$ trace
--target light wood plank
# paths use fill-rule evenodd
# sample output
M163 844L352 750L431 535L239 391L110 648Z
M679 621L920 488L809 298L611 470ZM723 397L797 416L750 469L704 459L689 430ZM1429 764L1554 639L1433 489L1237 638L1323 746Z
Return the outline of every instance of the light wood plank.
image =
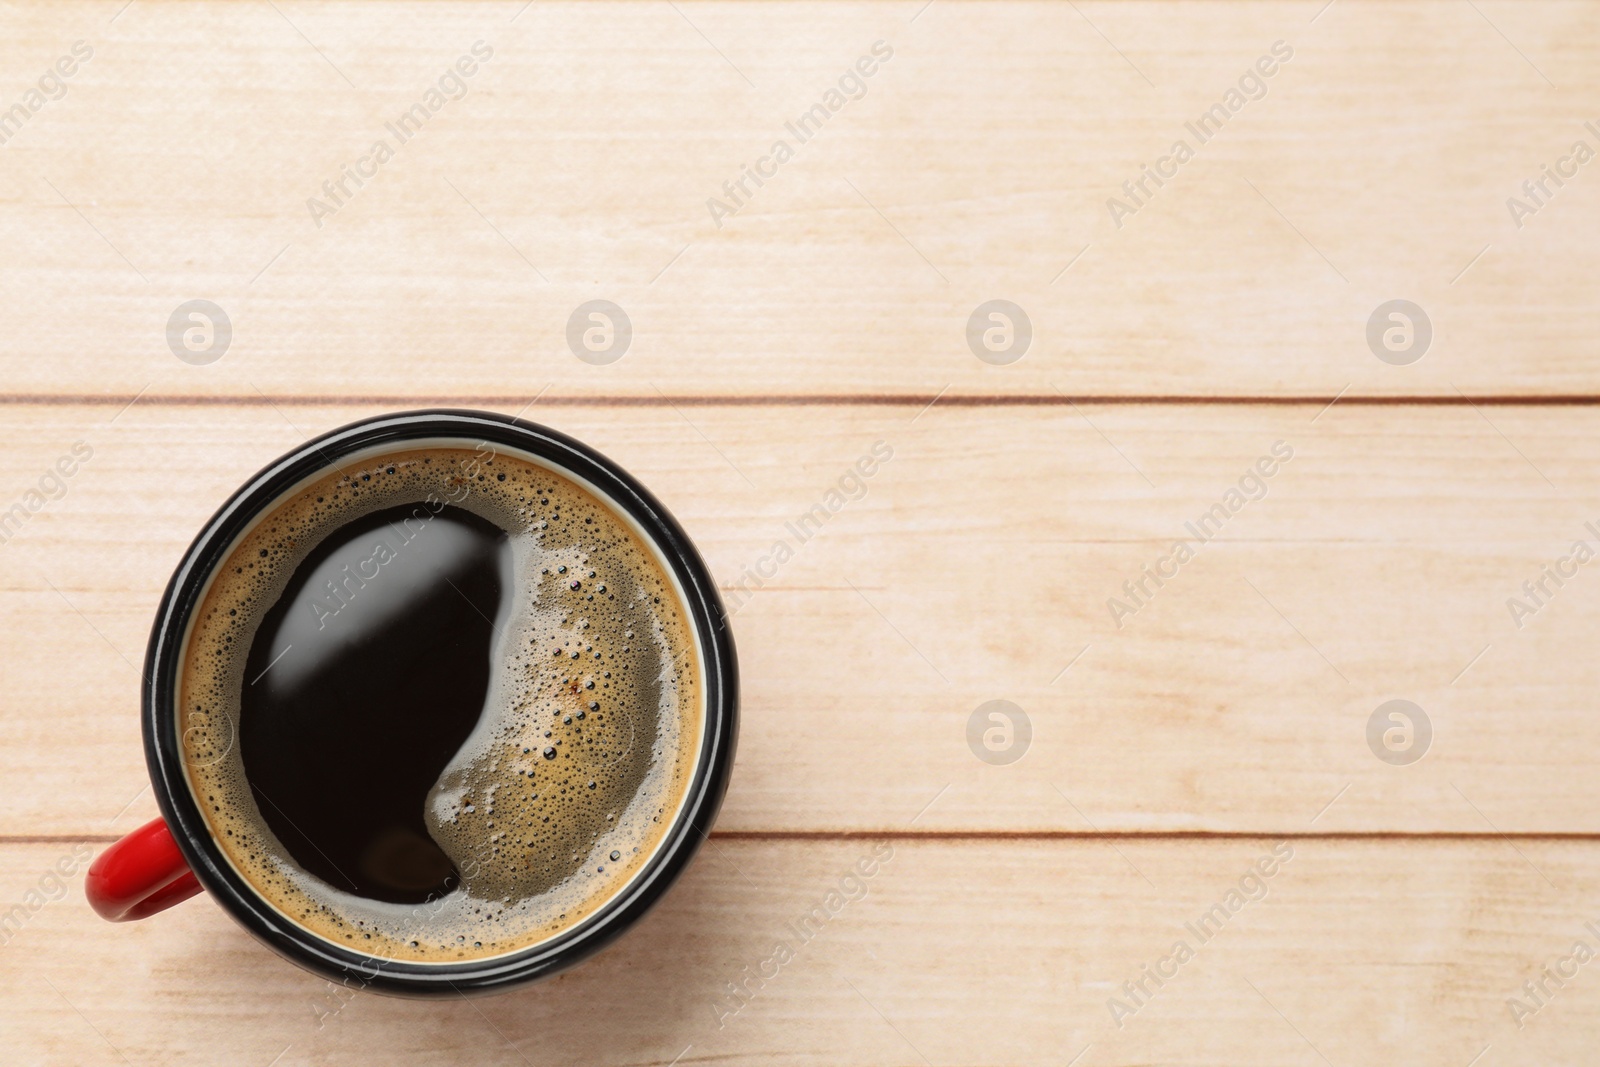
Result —
M1406 843L1302 841L1262 884L1267 896L1210 925L1207 941L1186 930L1244 880L1274 845L1268 840L1216 842L894 843L892 857L805 943L789 927L834 889L872 842L723 843L701 857L656 912L598 958L548 983L487 1000L425 1003L343 992L275 958L203 897L144 923L113 927L85 907L76 877L65 899L43 906L4 947L0 1006L10 1063L153 1064L328 1064L641 1064L696 1063L1061 1065L1082 1054L1077 1067L1188 1064L1269 1065L1391 1063L1461 1067L1491 1045L1492 1062L1514 1067L1583 1062L1600 1032L1600 987L1589 963L1519 1030L1505 1002L1581 939L1593 950L1600 858L1592 844ZM0 902L21 901L71 845L0 845ZM1185 939L1194 955L1119 1028L1106 1002ZM725 986L773 955L780 939L793 955L742 1009L730 1015Z
M143 0L122 12L111 2L12 6L0 50L0 103L8 106L80 38L95 56L5 147L0 177L0 359L5 391L30 393L531 395L549 383L567 394L952 394L1282 395L1600 392L1594 348L1600 200L1587 167L1518 227L1506 201L1581 140L1598 147L1600 26L1582 3L1340 3L1319 14L1312 3L934 3L653 3L238 5ZM628 356L609 368L580 364L564 342L569 313L595 297L622 304L636 331ZM1369 314L1394 297L1421 303L1436 331L1428 356L1410 368L1379 363L1363 339ZM968 351L964 327L977 304L996 297L1024 306L1037 336L1021 363L989 367ZM211 367L186 367L166 347L168 315L193 297L218 301L233 321L232 349ZM496 51L468 87L404 146L385 129L479 39ZM1184 130L1280 39L1295 55L1208 144ZM784 130L881 39L895 54L808 144ZM706 202L785 135L799 150L743 211L716 226ZM1133 217L1114 225L1106 202L1185 136L1198 154ZM398 153L319 229L306 202L386 135Z
M658 493L696 539L735 611L746 703L737 771L720 826L727 830L1099 830L1596 832L1600 787L1580 756L1600 743L1593 706L1600 670L1592 653L1600 596L1587 567L1517 630L1506 601L1600 522L1593 408L1267 407L904 408L539 406L529 413L608 452ZM160 590L195 529L248 474L297 442L374 408L138 405L119 415L108 407L8 406L0 483L8 507L78 438L96 450L67 488L0 550L0 719L0 775L28 785L0 793L0 833L104 833L129 828L153 813L137 734L137 670ZM1107 605L1280 440L1295 456L1120 630ZM1380 763L1366 743L1367 722L1382 702L1415 700L1432 720L1432 749L1411 767ZM981 763L965 740L970 714L994 698L1021 705L1034 727L1031 749L1010 767ZM787 529L881 440L894 456L804 545ZM796 554L748 598L736 585L783 538Z

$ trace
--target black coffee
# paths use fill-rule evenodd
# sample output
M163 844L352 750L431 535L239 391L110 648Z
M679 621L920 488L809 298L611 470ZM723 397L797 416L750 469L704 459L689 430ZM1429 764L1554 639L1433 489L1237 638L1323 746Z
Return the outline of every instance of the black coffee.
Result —
M648 862L679 809L697 754L702 721L700 669L683 604L650 547L608 504L578 484L523 458L465 445L397 451L350 464L288 494L239 540L213 578L191 627L183 660L179 719L190 786L232 863L267 901L312 933L375 955L425 962L487 957L532 945L580 922L617 894Z
M264 615L246 660L239 737L245 772L262 818L301 868L329 883L374 900L418 903L441 895L459 883L459 871L430 835L423 818L425 800L484 712L496 618L510 601L514 580L507 532L462 508L445 505L435 515L426 504L386 508L337 529L298 565L275 606Z

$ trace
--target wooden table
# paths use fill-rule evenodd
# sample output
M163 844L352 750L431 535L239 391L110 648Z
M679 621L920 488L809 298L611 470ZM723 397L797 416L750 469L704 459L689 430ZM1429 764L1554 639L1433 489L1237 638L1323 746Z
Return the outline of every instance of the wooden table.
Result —
M1593 1063L1600 995L1599 717L1599 471L1600 323L1600 7L1581 3L774 2L560 3L7 3L0 12L0 435L0 977L0 1062L23 1064L869 1064L1510 1065ZM660 909L604 955L546 984L494 999L422 1004L340 990L277 959L202 898L138 925L103 924L81 898L86 857L153 815L137 722L138 665L159 592L194 530L244 477L308 436L375 412L436 404L522 412L605 450L654 488L697 540L736 611L746 699L736 776L713 841ZM874 849L893 852L803 943L791 928ZM619 322L576 313L594 299L622 308L632 336L619 360ZM820 503L828 520L803 542L787 525ZM875 445L893 453L869 478L850 474Z

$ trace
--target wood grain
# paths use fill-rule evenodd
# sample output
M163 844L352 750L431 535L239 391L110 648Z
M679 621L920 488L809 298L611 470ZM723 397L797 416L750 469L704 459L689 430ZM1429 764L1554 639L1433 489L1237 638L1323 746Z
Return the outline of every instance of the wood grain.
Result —
M530 395L550 382L569 394L836 394L1310 396L1600 393L1593 349L1600 199L1585 168L1517 225L1506 202L1581 139L1597 147L1600 27L1582 3L1313 3L885 3L436 3L224 5L107 2L11 6L0 52L0 99L9 105L79 39L95 56L5 147L0 176L0 361L7 393ZM167 350L168 315L194 297L218 301L233 322L233 344L219 364L189 368ZM1430 352L1408 368L1379 363L1364 340L1369 315L1395 297L1419 302L1435 328ZM1035 339L1020 363L989 367L968 351L965 326L978 303L999 297L1027 310ZM589 368L567 350L568 315L595 297L623 305L636 333L621 363ZM403 145L386 129L480 39L495 51L455 100ZM784 130L880 40L895 54L806 144ZM1295 54L1206 144L1185 130L1281 39ZM796 156L719 227L706 204L786 136ZM1106 204L1184 137L1196 156L1118 227ZM307 205L384 137L396 155L318 227Z
M1589 648L1600 620L1600 597L1583 568L1534 614L1514 621L1506 601L1600 524L1600 476L1589 461L1595 419L1588 409L1350 406L989 408L565 406L541 402L527 412L608 452L660 495L701 547L733 610L746 694L738 769L720 827L729 831L1597 832L1598 787L1578 753L1600 743L1590 705L1600 680ZM153 815L138 738L136 669L159 594L193 532L247 475L299 441L374 408L145 406L127 409L26 406L3 409L13 446L0 455L0 488L16 498L79 438L95 456L0 552L0 609L18 623L1 631L3 772L36 783L0 798L0 832L109 833ZM1433 745L1419 764L1390 767L1368 749L1366 723L1382 702L1412 699L1432 721ZM990 699L1013 700L1032 720L1032 748L1012 766L985 765L967 746L968 716ZM1280 443L1294 454L1207 544L1186 531ZM1197 554L1134 615L1114 618L1108 604L1181 538ZM793 524L842 482L861 491L802 544ZM878 443L894 457L858 483L852 466ZM776 567L779 540L795 554Z
M688 1063L1061 1065L1080 1055L1079 1067L1190 1063L1252 1065L1397 1062L1460 1067L1491 1045L1494 1064L1584 1063L1600 993L1590 962L1518 1030L1506 1002L1581 939L1593 949L1600 867L1593 844L1299 842L1268 879L1250 878L1276 841L1225 842L898 842L873 876L846 886L853 897L803 942L793 926L875 847L871 841L820 843L744 842L713 845L643 925L592 962L541 986L471 1002L414 1003L338 989L273 957L203 897L147 922L112 927L90 913L74 884L66 898L35 911L1 950L0 1007L11 1063L324 1064ZM20 901L71 846L0 846L0 902ZM1194 954L1118 1028L1107 1002L1166 956L1183 939ZM780 940L792 954L737 1012L726 990L771 959ZM1243 881L1257 899L1201 931L1197 922Z
M1555 184L1542 169L1600 142L1600 26L1593 3L860 0L370 3L0 2L0 119L34 87L54 97L0 137L0 942L0 1059L9 1064L858 1064L1531 1067L1588 1061L1599 1033L1593 962L1557 985L1540 976L1581 942L1600 951L1595 631L1600 617L1591 564L1547 578L1579 539L1600 547L1595 164ZM746 712L733 787L711 843L658 910L598 958L537 987L472 1002L402 1002L330 986L275 958L204 898L141 924L103 924L81 898L86 856L154 814L137 732L138 666L160 590L195 530L246 476L310 436L365 414L442 402L520 411L603 449L655 490L690 531L735 609ZM575 308L600 298L624 307L634 334L619 362L583 363L566 338ZM1368 345L1369 317L1397 297L1422 306L1434 336L1419 362L1387 364ZM968 747L973 710L999 698L1027 712L1033 737L1020 762L993 766ZM1024 308L1033 338L1018 362L987 364L968 345L969 316L993 298ZM1391 766L1369 748L1369 719L1394 698L1421 706L1433 735L1420 762ZM168 320L190 299L216 301L232 324L227 351L207 366L175 359ZM785 129L880 40L894 52L805 144ZM1204 145L1188 128L1280 40L1294 53ZM388 127L480 41L494 52L404 145ZM1187 930L1277 846L1294 852L1213 938ZM727 218L707 207L781 136L796 154ZM1117 220L1107 203L1182 136L1196 155ZM382 137L395 153L318 224L308 204ZM1126 991L1181 938L1197 952L1145 1002ZM727 996L782 940L794 953L742 1008ZM1228 493L1279 441L1294 454L1232 511ZM854 898L802 942L792 925L839 888ZM1195 555L1160 585L1142 575L1188 536ZM80 41L93 52L61 87L39 81ZM789 527L833 490L839 505L814 536ZM62 483L46 475L80 440L94 454ZM865 883L841 881L875 847L894 853ZM1227 521L1203 542L1185 528L1222 502ZM894 456L867 479L848 473L880 441Z

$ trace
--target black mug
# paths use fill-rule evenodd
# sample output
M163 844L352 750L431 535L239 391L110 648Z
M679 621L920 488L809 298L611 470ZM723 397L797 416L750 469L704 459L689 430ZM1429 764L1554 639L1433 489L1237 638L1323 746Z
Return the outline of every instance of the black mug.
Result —
M437 409L385 415L353 423L308 442L260 471L224 504L190 545L163 595L147 649L142 694L142 721L147 764L162 817L113 844L92 864L85 888L97 912L116 921L145 917L205 890L256 937L287 959L328 979L392 994L417 996L500 991L553 973L590 955L621 934L660 899L685 868L711 827L726 791L737 739L738 671L726 614L710 573L682 528L652 495L614 462L572 438L533 423L489 412ZM352 456L422 442L470 448L485 445L523 457L581 483L641 531L683 594L690 630L704 670L702 737L680 811L647 864L613 898L584 920L544 941L494 958L437 963L402 961L360 952L317 936L264 900L226 858L198 806L182 761L176 702L183 643L210 578L240 537L292 490L336 468Z

